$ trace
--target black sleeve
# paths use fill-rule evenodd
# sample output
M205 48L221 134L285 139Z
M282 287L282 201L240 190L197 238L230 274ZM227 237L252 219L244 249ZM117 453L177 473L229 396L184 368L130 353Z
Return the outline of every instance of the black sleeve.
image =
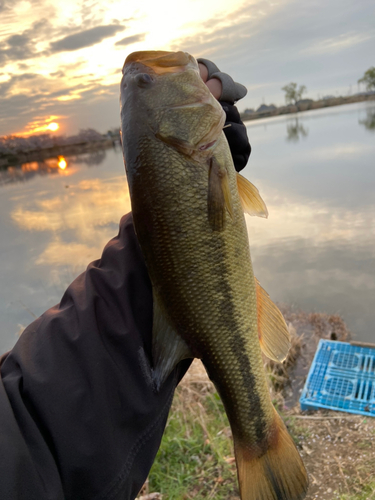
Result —
M26 329L13 349L2 358L0 388L0 499L9 500L125 500L134 499L146 478L160 444L175 387L189 366L190 361L182 362L156 394L150 375L152 321L152 291L147 271L134 232L131 215L122 218L119 235L108 243L100 260L93 262L68 288L60 304L50 309Z
M226 102L220 102L226 114L226 119L225 126L231 125L223 129L225 134L230 148L235 168L237 172L241 171L246 165L251 153L251 148L247 134L246 127L241 120L237 108L233 105Z

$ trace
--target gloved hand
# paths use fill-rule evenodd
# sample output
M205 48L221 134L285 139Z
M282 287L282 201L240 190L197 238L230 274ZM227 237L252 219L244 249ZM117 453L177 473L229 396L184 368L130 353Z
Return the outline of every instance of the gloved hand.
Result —
M206 83L212 79L217 79L221 82L222 86L221 93L219 96L214 96L220 101L224 101L232 105L239 100L246 96L248 90L243 85L234 81L231 76L225 73L221 72L217 66L211 61L203 58L198 58L197 60L198 64L204 65L208 73L201 71L202 80Z
M217 66L212 61L202 58L198 58L197 61L199 65L200 73L203 80L214 96L220 103L226 114L226 119L224 131L226 137L230 148L234 165L237 172L241 171L246 165L251 153L251 147L249 142L245 125L241 121L239 113L234 103L244 97L247 93L247 89L241 84L234 81L228 74L221 72Z

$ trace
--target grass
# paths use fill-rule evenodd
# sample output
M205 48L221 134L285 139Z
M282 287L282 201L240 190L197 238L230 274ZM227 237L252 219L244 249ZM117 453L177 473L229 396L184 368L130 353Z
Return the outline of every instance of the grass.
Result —
M296 418L292 415L282 415L285 424L298 449L301 445L301 441L302 442L310 438L311 438L311 432L304 426L300 424Z
M293 326L289 325L292 341L292 347L288 357L283 364L265 360L265 368L268 377L272 402L281 415L302 456L310 477L310 485L306 500L375 500L375 485L373 472L375 468L375 419L333 412L317 412L312 415L301 414L298 406L287 410L282 389L295 379L294 366L297 359L309 360L318 338L330 338L334 334L342 341L348 334L340 317L314 314L289 313ZM239 500L239 495L231 432L222 403L200 362L196 360L177 389L161 446L150 473L147 485L142 492L143 500L181 500L196 499Z
M149 490L162 493L167 500L204 499L212 498L226 500L238 498L233 450L230 430L223 406L217 394L208 387L203 388L205 393L203 397L197 391L197 387L184 385L177 389L172 408L161 446L149 476Z
M238 488L230 427L221 401L199 362L195 362L176 391L170 415L159 452L150 473L147 489L143 493L145 499L181 500L196 499L239 500ZM372 472L375 466L373 442L375 429L372 420L356 416L318 413L311 416L302 416L298 413L283 412L281 404L274 400L275 405L281 414L287 427L302 455L310 475L310 487L307 500L375 500L375 485Z
M351 494L344 494L339 497L340 500L375 500L375 481L372 482L366 485L364 485L362 491L353 495Z

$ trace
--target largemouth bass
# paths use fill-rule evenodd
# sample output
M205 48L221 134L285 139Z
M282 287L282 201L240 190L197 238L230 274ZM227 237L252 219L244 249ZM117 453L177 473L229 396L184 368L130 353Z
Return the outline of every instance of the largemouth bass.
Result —
M244 215L244 210L254 215L267 216L267 209L256 188L235 171L228 145L222 130L225 120L225 114L200 77L197 63L193 57L183 52L148 51L132 53L125 61L121 86L121 114L123 153L131 198L134 226L145 260L153 287L154 314L153 325L153 377L157 390L180 360L189 357L196 357L201 359L223 402L232 428L241 500L295 500L304 498L308 483L307 474L297 450L282 421L271 403L262 361L261 348L273 359L284 360L289 347L287 328L280 312L254 278Z

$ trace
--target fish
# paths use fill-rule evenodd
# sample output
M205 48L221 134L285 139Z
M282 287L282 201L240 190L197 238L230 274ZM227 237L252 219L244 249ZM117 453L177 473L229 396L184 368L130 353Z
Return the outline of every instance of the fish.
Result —
M142 51L130 54L125 60L120 93L122 147L131 201L134 227L150 277L153 293L153 318L152 377L157 392L181 359L192 358L201 359L222 400L231 426L241 500L299 500L305 497L308 485L308 476L300 455L280 416L272 405L262 359L262 349L267 356L280 361L286 357L290 343L287 327L281 313L254 276L244 212L267 218L267 208L256 187L235 171L229 147L223 132L225 114L200 77L196 59L186 52Z

